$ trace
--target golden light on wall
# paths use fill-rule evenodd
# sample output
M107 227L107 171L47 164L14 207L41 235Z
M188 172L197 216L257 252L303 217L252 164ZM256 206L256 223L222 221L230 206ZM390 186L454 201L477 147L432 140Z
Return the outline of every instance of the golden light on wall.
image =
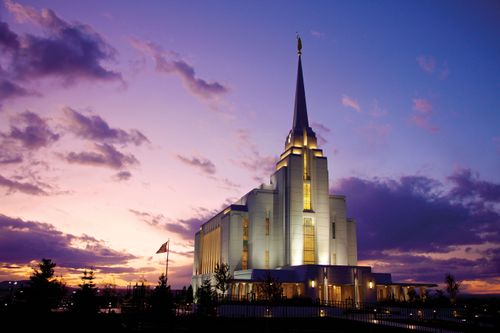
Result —
M315 239L315 229L313 219L308 217L309 218L304 218L303 233L303 264L316 264L315 257L316 250L315 247L316 240Z
M199 271L203 274L207 274L213 272L216 264L220 262L221 250L220 245L220 241L221 233L220 226L211 231L201 235L201 254L200 267Z
M369 288L372 289L374 288L374 283L371 279L368 284Z

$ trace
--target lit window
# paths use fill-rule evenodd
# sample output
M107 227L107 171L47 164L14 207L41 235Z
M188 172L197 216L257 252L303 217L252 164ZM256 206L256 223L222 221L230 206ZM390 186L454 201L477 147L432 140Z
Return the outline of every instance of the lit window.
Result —
M303 158L303 176L304 180L310 179L309 178L309 174L308 157L308 153L307 149L304 149Z
M304 264L315 264L315 229L314 224L312 218L304 218L304 227L303 232L304 236L303 253L303 260Z
M249 219L245 218L243 220L243 241L248 240L248 220Z
M265 259L264 257L265 261L265 269L269 269L269 252L267 249L265 252Z
M243 222L243 243L242 262L242 269L248 269L248 219L244 217Z
M304 181L303 188L304 211L305 210L312 210L311 203L311 187L309 181Z
M248 269L248 249L245 249L244 247L242 254L242 270L244 270Z

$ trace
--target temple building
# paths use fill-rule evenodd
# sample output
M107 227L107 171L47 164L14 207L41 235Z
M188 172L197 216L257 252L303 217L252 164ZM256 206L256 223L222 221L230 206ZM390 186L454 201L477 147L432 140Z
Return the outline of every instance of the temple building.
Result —
M346 196L329 194L329 178L327 158L319 147L315 131L309 126L301 58L301 43L299 38L298 53L298 67L292 128L286 137L283 151L268 184L263 184L252 190L202 225L196 234L192 284L195 292L205 278L211 278L217 263L227 263L235 278L228 293L239 298L258 297L256 285L262 282L267 273L282 283L285 298L308 297L326 302L336 301L371 302L390 298L407 300L409 288L424 288L429 285L393 283L389 273L373 273L370 267L357 265L356 221L348 217L346 207Z

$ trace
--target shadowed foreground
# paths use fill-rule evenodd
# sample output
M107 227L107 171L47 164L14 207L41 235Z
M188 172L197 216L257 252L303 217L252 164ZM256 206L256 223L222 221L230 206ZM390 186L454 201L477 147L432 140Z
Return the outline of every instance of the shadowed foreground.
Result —
M169 318L163 320L154 317L118 314L114 315L104 314L95 316L91 318L78 316L70 313L50 313L45 316L24 316L17 314L13 316L2 318L2 331L16 331L39 330L43 328L43 332L67 332L72 330L81 331L136 332L198 332L202 331L215 332L326 332L342 333L347 332L402 332L406 330L396 328L351 321L329 318L274 318L270 319L264 318L251 319L247 318L180 317Z

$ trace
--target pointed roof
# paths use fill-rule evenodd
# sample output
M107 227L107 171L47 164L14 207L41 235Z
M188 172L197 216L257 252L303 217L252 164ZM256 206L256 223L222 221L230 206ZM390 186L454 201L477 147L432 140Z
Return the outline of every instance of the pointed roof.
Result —
M309 127L307 111L305 93L303 75L302 71L301 56L301 52L299 48L299 53L297 79L295 99L294 115L293 124L293 130L301 130L306 129Z

